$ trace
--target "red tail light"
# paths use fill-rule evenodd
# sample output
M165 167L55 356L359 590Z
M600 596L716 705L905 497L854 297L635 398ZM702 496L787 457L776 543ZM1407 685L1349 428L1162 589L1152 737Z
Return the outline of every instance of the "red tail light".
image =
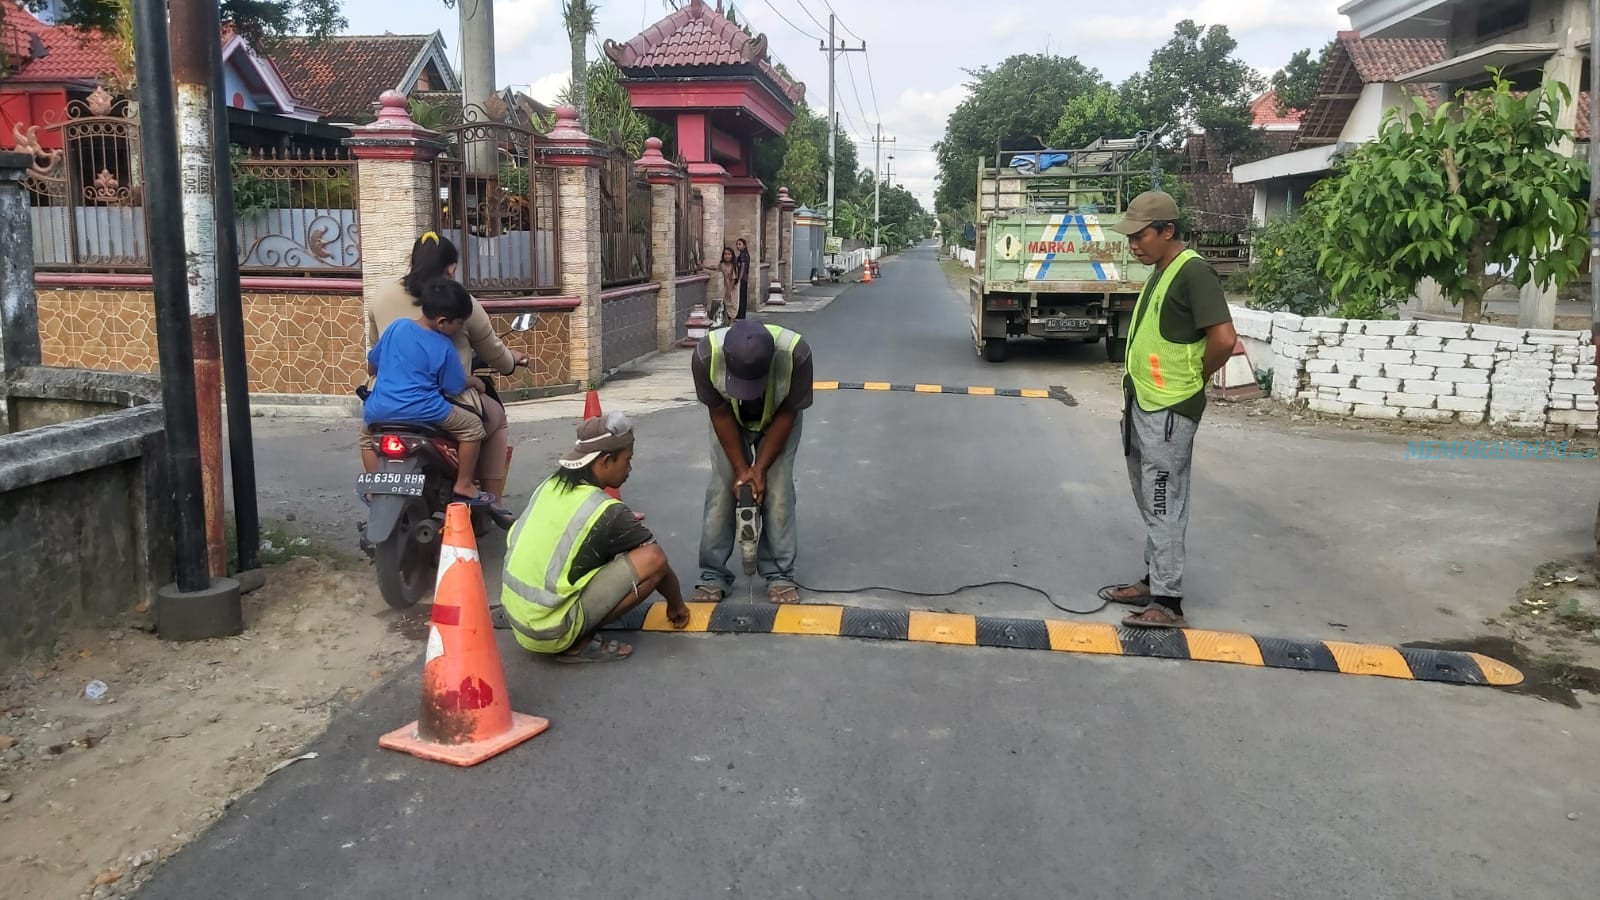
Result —
M408 449L405 443L400 437L393 435L386 435L381 440L379 446L380 452L385 456L396 459L404 458L407 454Z

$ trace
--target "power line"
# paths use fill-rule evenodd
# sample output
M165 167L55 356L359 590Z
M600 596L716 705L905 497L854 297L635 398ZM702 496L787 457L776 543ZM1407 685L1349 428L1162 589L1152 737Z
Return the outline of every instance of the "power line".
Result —
M816 24L819 29L826 30L827 26L824 26L818 18L810 12L802 0L795 0L805 14L809 18Z
M869 79L869 87L874 104L874 111L880 122L881 120L881 114L876 93L875 86L870 59L870 54L864 53Z
M798 26L786 16L769 0L763 0L767 6L787 24L798 33L807 38L813 40L822 41L822 39Z
M842 18L838 18L838 23L845 31L858 40L865 40L850 29L848 25L843 22ZM824 0L824 5L828 7L829 12L833 14L837 17L837 12L833 9L829 0Z
M856 100L858 111L862 114L864 122L881 121L876 119L869 119L866 113L859 94L858 82L853 71L853 65L849 57L846 57L847 69L847 73L851 82L852 92Z

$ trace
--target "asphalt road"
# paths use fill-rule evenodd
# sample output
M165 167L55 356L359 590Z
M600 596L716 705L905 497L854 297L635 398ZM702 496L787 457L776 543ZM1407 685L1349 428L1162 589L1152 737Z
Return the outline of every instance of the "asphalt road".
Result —
M1196 663L795 637L640 634L628 662L562 668L503 649L515 708L553 720L547 734L474 770L456 770L379 750L377 736L416 717L416 666L339 718L308 760L282 771L167 866L143 892L158 898L266 897L525 896L561 898L852 897L1592 897L1600 880L1600 779L1594 775L1600 716L1492 690ZM881 282L851 288L821 312L774 314L813 342L822 379L1066 388L1076 402L856 392L819 393L799 459L801 580L816 588L886 585L935 591L1003 577L1038 584L1077 605L1099 585L1137 575L1140 538L1116 435L1115 374L1099 347L1021 347L1000 367L976 359L962 306L927 249L885 263ZM1538 561L1583 550L1592 518L1592 478L1558 464L1405 463L1403 440L1270 429L1221 410L1202 429L1190 540L1190 617L1196 626L1279 636L1396 642L1472 635L1478 618L1501 610ZM702 412L670 403L639 421L638 459L624 498L644 512L686 580L691 580L709 437ZM353 439L338 429L278 422L259 429L266 505L301 496L299 521L345 528ZM815 600L1044 616L1041 599L1021 591L993 590L925 602L888 593ZM569 441L570 421L518 425L518 443L549 459Z

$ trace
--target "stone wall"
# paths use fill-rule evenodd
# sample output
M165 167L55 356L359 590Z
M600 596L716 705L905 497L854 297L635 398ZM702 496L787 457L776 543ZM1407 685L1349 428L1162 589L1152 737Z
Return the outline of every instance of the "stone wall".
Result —
M502 396L508 398L519 391L545 395L559 388L570 388L575 383L570 366L570 347L568 334L569 316L567 312L536 312L534 328L526 332L510 331L512 322L521 311L490 310L496 329L513 353L526 353L532 360L531 368L518 368L513 375L498 377Z
M1254 369L1273 371L1273 397L1329 415L1471 425L1487 424L1514 430L1557 430L1600 431L1600 406L1595 393L1595 350L1588 333L1432 321L1348 320L1272 313L1233 307L1235 323Z
M602 371L611 372L632 361L656 352L657 301L658 285L651 284L614 290L602 294L601 303L602 338Z
M676 313L673 318L675 342L683 340L687 337L687 320L695 305L707 305L710 286L714 280L720 284L720 278L714 279L709 276L690 276L677 279Z

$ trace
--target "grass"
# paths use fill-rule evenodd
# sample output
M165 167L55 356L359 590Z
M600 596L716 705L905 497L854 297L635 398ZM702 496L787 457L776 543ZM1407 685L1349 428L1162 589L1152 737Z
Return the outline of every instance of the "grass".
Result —
M314 558L330 561L342 560L349 557L349 553L342 553L311 538L296 534L284 523L262 521L260 525L261 541L259 552L259 561L262 566L280 565L296 558ZM230 515L225 524L225 538L228 549L228 572L230 576L238 574L237 532L234 519Z

